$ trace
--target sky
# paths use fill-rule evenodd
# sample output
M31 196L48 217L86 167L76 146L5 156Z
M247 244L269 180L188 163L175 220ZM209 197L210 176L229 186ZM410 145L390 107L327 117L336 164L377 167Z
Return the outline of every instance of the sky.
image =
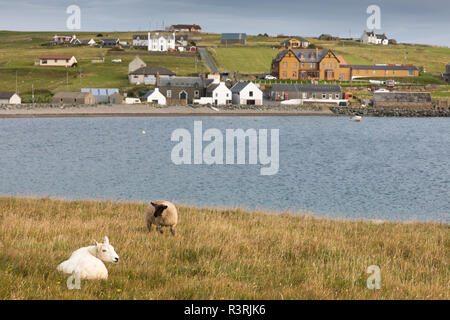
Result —
M314 37L326 33L342 37L360 37L363 31L367 29L367 20L371 14L365 13L369 5L376 5L380 7L380 29L375 33L386 33L387 37L395 39L400 42L438 45L450 47L450 0L444 0L308 0L182 0L34 0L0 0L0 30L41 31L67 31L66 22L70 15L65 11L69 5L77 5L80 9L81 31L140 31L160 29L171 24L199 24L204 32L220 33L225 32L244 32L251 35L262 33L273 35L281 34Z

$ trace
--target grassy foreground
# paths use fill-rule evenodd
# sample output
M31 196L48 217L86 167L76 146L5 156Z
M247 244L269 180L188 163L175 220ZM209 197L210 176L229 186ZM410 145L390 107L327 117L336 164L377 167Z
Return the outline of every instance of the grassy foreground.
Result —
M340 221L315 218L307 215L269 214L258 212L246 212L242 210L179 208L180 221L175 238L167 231L162 235L155 232L148 234L144 225L145 204L84 201L67 201L43 199L0 198L0 299L450 299L449 247L450 243L450 227L444 224L430 223L374 223L366 221ZM82 281L80 290L68 290L66 286L67 276L56 272L56 266L78 248L91 244L92 238L101 241L106 234L122 260L118 265L107 265L110 277L105 281ZM381 290L369 290L366 286L368 275L365 270L371 265L378 265L381 269Z

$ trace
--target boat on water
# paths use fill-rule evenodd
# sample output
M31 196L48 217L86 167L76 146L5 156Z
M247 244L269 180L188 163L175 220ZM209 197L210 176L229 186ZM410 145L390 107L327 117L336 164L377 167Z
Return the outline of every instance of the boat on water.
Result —
M362 117L357 115L353 116L348 120L352 121L357 122L362 122Z

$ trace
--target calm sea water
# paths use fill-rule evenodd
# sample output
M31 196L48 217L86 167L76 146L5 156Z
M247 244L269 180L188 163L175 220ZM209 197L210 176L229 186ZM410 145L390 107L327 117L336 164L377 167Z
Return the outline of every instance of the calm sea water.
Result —
M147 201L162 198L185 204L200 206L257 208L296 212L300 210L310 211L319 216L356 219L362 218L401 221L433 221L450 223L450 118L365 118L362 123L354 123L343 117L166 117L162 118L88 118L40 119L0 119L0 195L45 196L73 199L102 199ZM174 165L170 155L175 142L170 141L172 131L183 127L193 132L194 120L202 120L203 129L216 128L221 130L239 128L255 128L280 129L279 149L280 169L276 175L260 176L260 165Z

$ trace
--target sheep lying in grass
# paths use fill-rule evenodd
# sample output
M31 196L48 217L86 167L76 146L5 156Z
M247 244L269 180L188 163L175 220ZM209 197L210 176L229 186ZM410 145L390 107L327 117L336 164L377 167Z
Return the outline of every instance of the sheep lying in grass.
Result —
M97 243L94 239L94 244L95 245L81 248L73 252L69 259L58 265L57 270L68 274L72 274L74 273L79 275L81 279L107 279L108 275L108 271L103 262L107 262L118 263L119 257L115 251L113 246L110 245L108 237L104 237L104 243Z
M175 228L177 224L178 220L178 214L175 205L168 201L164 200L159 200L157 201L151 202L147 209L146 223L147 223L148 232L150 232L154 223L158 232L163 233L163 226L170 227L171 234L175 236Z

